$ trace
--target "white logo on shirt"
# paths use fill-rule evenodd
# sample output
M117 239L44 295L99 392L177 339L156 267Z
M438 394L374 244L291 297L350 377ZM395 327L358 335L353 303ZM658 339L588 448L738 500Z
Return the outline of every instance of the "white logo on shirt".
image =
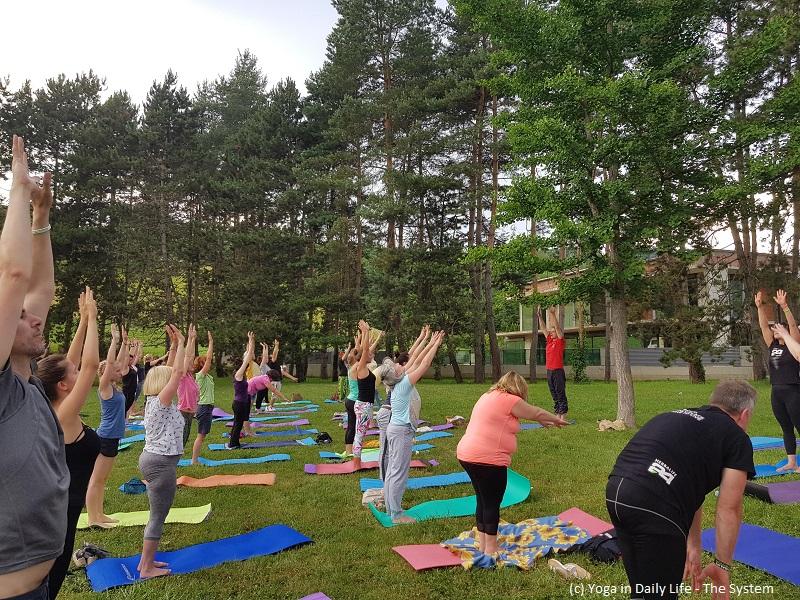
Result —
M656 459L648 468L648 472L659 476L669 485L676 476L676 472L660 460Z
M771 352L771 356L772 358L776 358L782 356L783 352L783 350L784 349L775 347L776 348L772 348Z

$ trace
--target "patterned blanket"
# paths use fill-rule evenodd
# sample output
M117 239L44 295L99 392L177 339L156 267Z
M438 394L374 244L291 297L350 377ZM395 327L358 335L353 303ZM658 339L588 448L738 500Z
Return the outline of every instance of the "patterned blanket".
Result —
M591 536L581 528L563 522L556 516L552 516L526 520L516 524L512 524L501 521L498 531L498 555L494 557L480 552L477 527L441 544L460 556L465 570L473 567L488 568L511 566L526 570L531 568L537 559L552 553L562 552L574 545L588 540Z

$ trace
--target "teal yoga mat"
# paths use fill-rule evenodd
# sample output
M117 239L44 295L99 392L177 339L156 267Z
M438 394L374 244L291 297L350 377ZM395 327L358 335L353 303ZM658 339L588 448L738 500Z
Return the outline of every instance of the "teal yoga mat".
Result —
M470 478L466 472L462 471L452 473L418 477L410 477L407 482L407 489L419 489L431 487L440 487L461 484L467 484L471 482ZM362 478L360 481L360 487L362 492L372 489L384 488L384 484L382 480L373 478Z
M476 509L476 495L462 497L449 499L428 501L414 506L405 511L405 514L419 521L443 518L466 516L474 514ZM522 502L530 495L531 488L530 480L509 468L506 491L501 504L501 509ZM369 504L371 511L380 524L387 528L394 526L389 515L377 509L374 504Z
M212 467L239 464L257 464L276 461L287 461L291 459L291 456L287 454L272 454L259 457L216 460L207 459L201 456L197 459L202 465ZM191 459L183 459L179 461L178 466L191 466Z

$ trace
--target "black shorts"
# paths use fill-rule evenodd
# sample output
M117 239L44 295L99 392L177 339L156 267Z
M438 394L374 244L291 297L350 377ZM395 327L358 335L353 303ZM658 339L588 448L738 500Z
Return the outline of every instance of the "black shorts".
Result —
M211 430L213 415L212 415L214 407L213 405L198 405L195 417L198 422L198 434L207 435Z
M106 457L113 458L117 456L119 452L119 446L120 438L109 438L99 437L100 445L100 454Z

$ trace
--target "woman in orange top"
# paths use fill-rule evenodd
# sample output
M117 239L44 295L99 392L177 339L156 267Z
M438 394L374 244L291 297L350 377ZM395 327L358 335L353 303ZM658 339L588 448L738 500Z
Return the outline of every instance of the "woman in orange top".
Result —
M457 446L457 458L469 476L476 493L477 502L476 513L477 528L480 534L480 550L487 554L497 553L497 535L500 505L505 492L507 481L507 468L511 463L511 456L517 448L516 434L519 429L519 419L536 421L546 427L562 427L568 423L564 418L527 403L528 389L526 380L514 371L508 371L486 394L482 395L475 405L465 433Z

